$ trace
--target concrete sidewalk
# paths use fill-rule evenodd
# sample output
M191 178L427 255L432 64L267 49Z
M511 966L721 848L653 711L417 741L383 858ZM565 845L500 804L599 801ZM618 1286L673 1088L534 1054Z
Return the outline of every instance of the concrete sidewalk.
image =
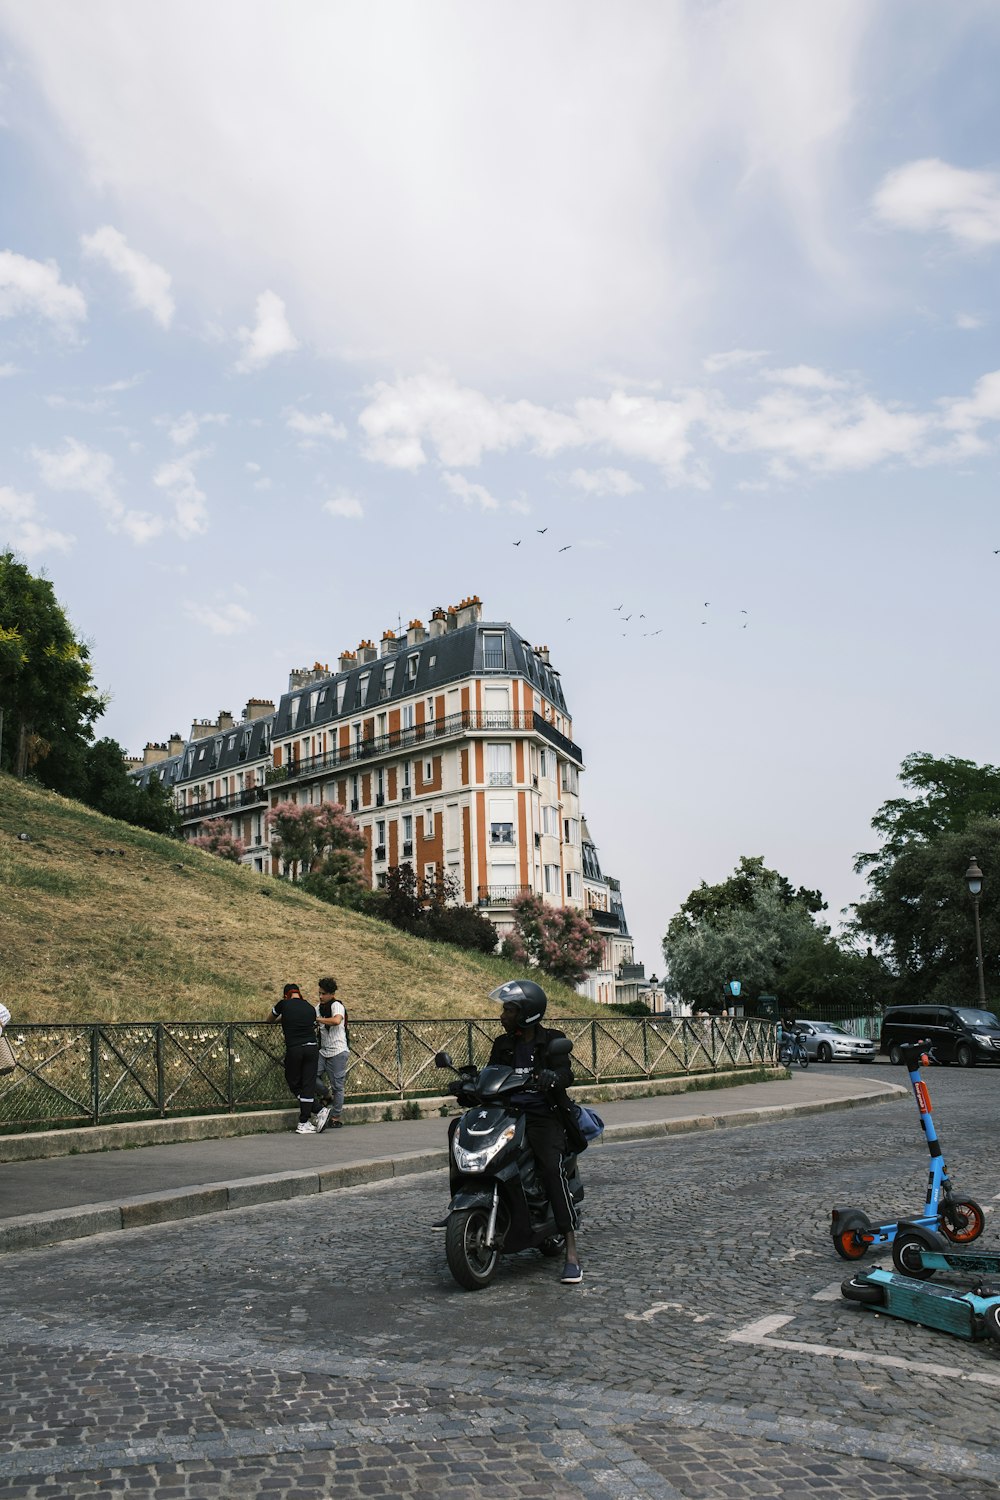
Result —
M327 1130L321 1136L298 1136L291 1130L118 1149L46 1159L0 1163L0 1202L7 1212L0 1220L0 1251L40 1248L61 1241L110 1231L139 1227L446 1168L446 1121L439 1116L420 1120L383 1122ZM601 1102L596 1107L606 1122L606 1143L698 1130L760 1124L797 1115L906 1098L910 1092L867 1072L836 1065L784 1079L712 1090Z

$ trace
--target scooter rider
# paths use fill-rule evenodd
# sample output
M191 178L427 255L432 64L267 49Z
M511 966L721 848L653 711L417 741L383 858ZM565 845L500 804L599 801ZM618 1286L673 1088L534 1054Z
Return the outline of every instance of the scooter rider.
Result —
M515 979L491 991L489 998L502 1004L501 1023L504 1033L494 1041L489 1062L525 1071L525 1089L511 1098L524 1111L527 1139L534 1153L557 1227L565 1240L566 1261L560 1281L568 1285L583 1281L574 1235L578 1220L563 1168L563 1155L567 1147L566 1134L557 1109L558 1095L574 1080L568 1058L554 1058L550 1067L546 1055L548 1044L566 1034L540 1025L548 1006L545 991L531 979Z

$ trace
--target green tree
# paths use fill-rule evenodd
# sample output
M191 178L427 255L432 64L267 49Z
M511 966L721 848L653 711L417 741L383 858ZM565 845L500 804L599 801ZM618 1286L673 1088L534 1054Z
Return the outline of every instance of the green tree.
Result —
M0 707L3 711L3 739L0 748L0 766L21 777L31 773L47 786L70 795L79 795L85 780L83 751L93 737L92 725L105 709L106 699L95 690L88 648L75 634L48 581L35 576L9 551L0 554Z
M142 788L127 772L122 747L113 739L105 737L84 748L82 755L82 784L77 794L83 802L108 816L167 835L177 836L178 822L171 791L156 777L151 775L147 788Z
M854 868L859 874L869 870L868 879L875 889L888 874L895 860L914 845L932 843L943 834L963 830L973 818L1000 817L1000 768L990 765L978 766L974 762L952 756L937 759L926 752L914 752L902 761L898 779L912 795L887 800L872 818L872 828L882 839L881 849L857 855Z
M801 887L797 891L783 875L766 867L762 856L742 856L733 874L721 883L711 886L704 882L686 898L668 926L667 939L674 941L684 933L697 931L704 923L712 924L736 911L754 909L760 891L771 891L781 905L797 907L807 914L815 914L827 908L820 892Z
M964 874L973 853L986 873L981 909L984 985L992 1004L1000 993L1000 819L992 814L965 817L960 826L901 845L894 857L882 861L870 878L870 893L854 907L853 930L870 938L893 972L898 998L916 1003L977 1004L977 965L973 909Z
M697 1008L715 1009L723 1003L724 987L730 979L740 979L744 996L753 997L763 993L782 993L782 981L801 947L818 933L808 909L798 901L785 899L781 890L769 883L758 883L748 902L725 907L696 922L672 920L662 944L667 965L666 992Z

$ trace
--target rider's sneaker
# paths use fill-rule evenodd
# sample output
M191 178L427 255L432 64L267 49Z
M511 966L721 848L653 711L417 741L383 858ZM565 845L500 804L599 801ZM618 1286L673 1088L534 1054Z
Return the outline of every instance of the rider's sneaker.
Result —
M316 1126L310 1122L300 1123L296 1126L296 1133L301 1134L314 1134L318 1132Z
M326 1125L331 1112L331 1106L324 1106L317 1114L314 1121L315 1129L317 1133L321 1133Z
M567 1261L564 1266L560 1281L564 1284L577 1284L582 1282L583 1276L582 1269L578 1263Z

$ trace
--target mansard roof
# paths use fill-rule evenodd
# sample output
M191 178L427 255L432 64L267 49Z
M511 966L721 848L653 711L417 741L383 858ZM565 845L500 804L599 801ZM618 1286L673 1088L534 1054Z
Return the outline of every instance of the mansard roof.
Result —
M242 720L225 729L188 742L182 756L182 768L177 779L181 784L213 775L227 774L266 759L269 755L271 738L275 715L268 715L252 720Z
M568 713L558 672L537 655L531 645L507 623L477 622L410 646L402 641L398 649L375 660L353 666L349 671L316 678L282 696L275 715L274 735L276 739L335 721L370 714L407 698L435 693L444 687L478 674L485 678L519 676L526 679L553 704ZM504 636L503 666L486 665L484 642L484 634ZM368 686L364 706L358 702L360 680L368 675ZM342 710L336 711L340 684L345 683ZM298 712L292 729L292 704L298 699ZM416 674L411 677L408 661L416 657ZM391 686L386 687L388 667L393 667Z

